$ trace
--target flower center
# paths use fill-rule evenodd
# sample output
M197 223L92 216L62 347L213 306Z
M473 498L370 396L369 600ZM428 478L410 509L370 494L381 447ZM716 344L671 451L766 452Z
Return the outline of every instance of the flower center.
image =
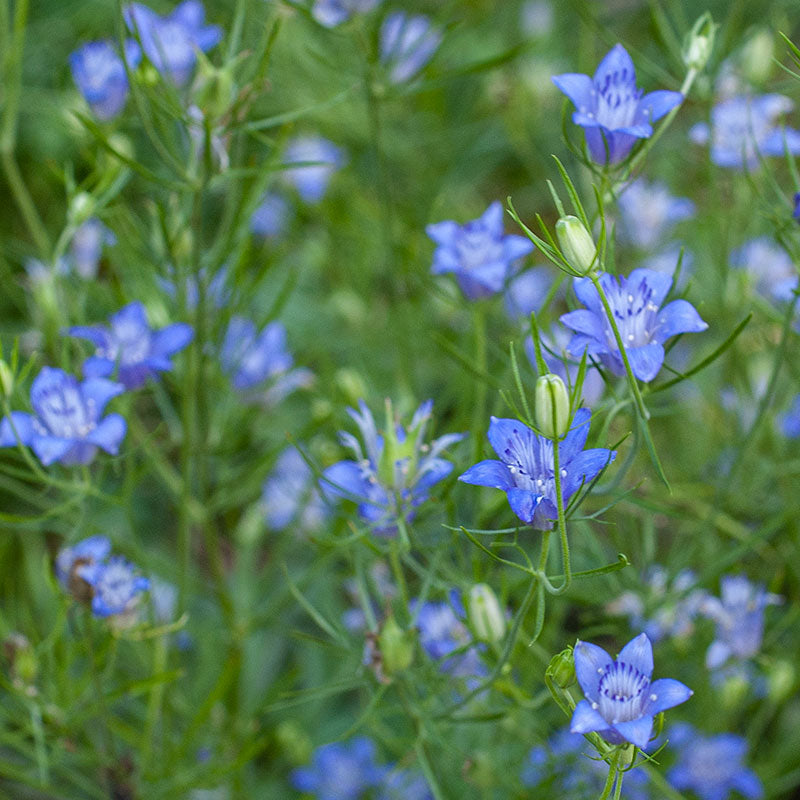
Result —
M650 342L657 326L657 316L659 308L652 300L653 291L643 280L638 287L621 286L610 302L623 343L627 349L644 346ZM618 351L617 343L611 326L605 323L605 331L609 347L613 351Z
M54 385L44 389L37 401L40 418L33 423L40 428L39 432L66 439L84 438L96 425L93 400L84 401L76 387L67 385Z
M599 701L597 705L602 716L611 723L626 722L637 718L641 715L651 681L631 665L621 662L614 662L604 673L599 685Z
M597 101L597 121L606 128L613 131L633 124L639 100L642 95L642 90L636 88L635 81L635 76L626 69L622 69L606 75L602 84L596 87L599 93Z
M455 247L462 267L466 272L477 269L493 262L502 261L502 244L479 222L472 222L466 224L457 238Z

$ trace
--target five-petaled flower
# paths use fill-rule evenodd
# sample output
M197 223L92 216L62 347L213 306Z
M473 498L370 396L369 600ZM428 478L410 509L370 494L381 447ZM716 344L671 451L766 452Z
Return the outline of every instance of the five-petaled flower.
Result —
M503 209L500 202L494 201L478 219L469 222L462 226L453 221L444 221L426 226L427 235L437 244L432 269L433 274L453 273L466 297L471 300L482 298L503 290L510 275L515 261L533 250L534 244L526 238L516 235L503 235Z
M512 510L524 522L539 530L551 530L558 516L552 441L539 435L518 420L492 417L488 433L489 440L500 460L484 460L473 466L458 478L461 482L500 489L506 492ZM616 458L616 452L603 448L583 450L589 431L590 413L589 409L579 409L574 416L570 430L558 444L562 497L565 504L582 485L591 481L608 464Z
M593 161L600 164L616 164L627 157L637 140L649 138L653 133L652 124L682 102L684 96L678 92L663 90L655 91L643 96L643 90L637 89L634 64L622 44L618 44L603 58L592 79L585 74L568 73L553 77L553 82L573 103L576 109L572 118L574 123L584 128L588 150Z
M190 325L183 323L175 323L157 331L150 330L144 307L140 302L133 302L111 316L109 326L74 326L67 331L70 336L86 339L97 347L95 354L84 361L83 368L84 377L108 377L117 371L117 379L129 390L141 387L149 377L153 377L159 372L172 370L170 357L187 346L194 336Z
M682 333L704 331L708 326L688 301L681 299L675 300L660 308L673 282L670 276L643 268L634 270L627 279L602 273L599 280L612 311L634 375L640 380L648 382L654 379L662 366L665 355L663 344L668 338ZM614 332L609 322L597 290L589 277L573 280L573 286L576 296L587 308L572 311L560 317L561 322L576 332L567 348L570 354L579 358L585 349L589 357L597 357L612 373L621 376L626 373Z
M342 497L357 501L360 518L371 524L376 534L395 535L398 520L411 520L416 508L428 499L430 489L450 474L454 466L440 455L447 447L463 438L463 433L446 434L428 443L424 441L426 429L432 413L432 400L421 404L414 414L408 429L394 420L391 405L387 399L387 426L379 435L372 413L363 401L359 400L359 412L351 408L347 410L361 431L363 445L349 432L339 432L340 441L354 453L356 460L343 460L327 468L319 482L328 499Z
M642 633L630 641L614 661L601 647L582 641L577 642L574 651L576 676L586 698L578 703L573 714L570 730L574 733L598 732L609 744L629 742L641 748L645 747L650 739L655 715L688 700L693 692L681 682L673 679L661 679L651 682L653 667L652 645L646 634Z
M16 446L18 442L31 447L44 466L59 461L66 465L87 464L94 460L98 447L113 455L117 454L120 444L126 433L126 423L121 415L113 413L100 419L107 403L114 397L124 391L124 386L103 378L89 378L79 383L76 378L57 368L44 367L33 381L30 396L34 414L14 411L0 422L0 447Z

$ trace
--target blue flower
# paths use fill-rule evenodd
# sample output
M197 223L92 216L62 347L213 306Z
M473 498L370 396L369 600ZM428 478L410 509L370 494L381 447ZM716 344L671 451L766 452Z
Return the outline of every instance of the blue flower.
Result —
M410 16L401 10L387 15L381 27L379 48L381 62L388 71L388 80L393 84L405 83L411 79L426 66L441 43L442 35L440 31L432 26L429 18L423 15Z
M793 202L794 204L794 209L792 215L793 219L800 222L800 191L794 194Z
M489 296L502 290L511 272L512 263L532 251L534 246L528 239L517 235L503 235L503 209L500 202L495 201L487 209L482 216L462 226L453 221L440 222L426 226L426 233L437 245L434 255L432 270L433 274L454 273L461 288L467 298L473 300Z
M337 26L348 20L353 14L365 13L376 7L383 0L315 0L311 13L313 17L317 22L325 27L332 28Z
M331 743L318 747L313 753L311 765L293 770L291 774L291 784L297 791L312 793L316 800L360 800L367 797L369 791L379 786L384 778L388 768L376 764L376 754L374 742L365 737L358 737L347 743Z
M325 195L331 176L345 161L343 152L330 141L320 136L302 136L291 139L284 154L284 164L288 166L283 173L283 179L295 188L303 201L310 204L319 203ZM294 163L302 166L291 167Z
M111 230L98 219L94 217L87 220L78 227L74 234L70 247L70 254L69 259L71 267L79 277L85 280L92 280L97 276L98 266L104 245L116 245L116 238Z
M296 447L288 447L280 454L269 477L263 485L262 501L264 505L267 524L271 530L279 531L284 529L294 522L302 531L311 531L320 527L327 516L327 507L317 490L312 471Z
M61 549L57 555L55 562L55 570L56 576L63 589L75 593L75 569L82 564L94 564L104 561L111 552L111 542L107 537L98 535L89 537L73 545Z
M717 166L740 169L753 169L759 164L759 156L783 156L786 148L795 155L800 153L800 131L778 125L777 119L794 106L789 98L775 93L753 97L740 95L729 98L717 104L712 110L710 127L705 123L697 123L689 132L690 137L696 144L704 144L711 140L711 159Z
M578 640L574 650L576 676L586 698L578 703L573 714L570 730L574 733L598 732L608 743L615 744L629 742L641 748L645 747L650 739L654 715L687 701L694 692L675 679L661 679L651 682L653 667L652 645L646 634L642 633L630 641L613 661L603 648Z
M800 393L794 397L794 398L788 411L780 417L780 427L784 436L791 439L800 438Z
M148 324L144 306L139 302L133 302L111 316L109 326L74 326L68 330L68 335L90 341L96 348L95 355L85 360L83 366L83 374L88 378L108 377L116 371L118 380L129 390L139 388L150 378L156 376L158 372L170 371L173 366L170 357L187 346L193 338L193 331L190 325L183 323L175 323L157 331L151 330Z
M758 292L779 302L787 302L792 300L798 284L798 271L789 255L769 237L763 236L752 239L730 254L730 265L736 268L745 269L756 279Z
M692 217L695 211L694 203L689 199L672 196L665 184L658 182L649 183L643 179L637 179L629 184L620 194L618 201L622 224L620 232L625 240L642 250L652 250L660 241L668 230L676 223Z
M667 780L679 791L693 790L702 800L727 800L733 791L753 800L763 797L763 787L756 773L744 766L742 762L747 753L748 745L744 737L728 733L711 736L704 736L687 723L680 723L670 727L669 742L679 755L678 763L667 773Z
M69 59L71 71L76 85L96 116L103 121L109 120L118 115L124 107L129 89L129 84L124 64L113 44L108 41L94 41L86 44L70 54ZM134 69L141 59L141 52L136 42L128 41L125 45L125 56L130 69Z
M204 25L205 12L202 3L197 0L184 0L169 16L161 17L142 3L132 3L122 11L128 29L139 38L144 53L158 71L178 86L184 86L190 79L196 63L198 49L204 52L214 47L223 38L220 27Z
M593 161L600 164L616 164L627 157L637 140L649 138L653 133L652 124L682 102L683 96L678 92L662 90L643 95L643 91L636 87L635 68L629 55L621 44L617 44L602 60L593 78L583 74L569 73L553 77L553 82L573 103L576 109L572 118L574 123L584 128L588 150Z
M226 284L227 280L227 269L223 265L205 285L205 301L217 308L222 308L230 298L230 292ZM195 309L199 303L200 282L205 282L207 273L205 268L201 268L197 274L187 275L183 281L185 296L186 309ZM157 277L157 281L161 289L172 298L178 299L178 285L174 279L175 271L173 267L167 266L168 278Z
M613 312L634 375L640 380L648 382L654 379L662 366L665 354L663 344L669 338L681 333L703 331L708 327L691 304L681 298L660 309L673 281L669 276L646 269L635 269L628 278L617 278L607 273L600 274L599 280ZM615 337L596 289L589 278L576 278L573 282L574 293L587 308L572 311L560 317L560 321L575 332L568 348L570 354L578 358L586 348L589 357L596 357L614 374L622 376L625 372Z
M377 795L377 800L434 800L426 779L418 772L406 769L393 769L385 777L380 786Z
M460 481L475 485L492 487L505 491L512 509L519 519L537 529L551 530L557 517L557 503L553 459L553 444L551 440L539 436L524 424L516 420L492 417L488 433L489 441L500 460L483 460L458 477ZM589 482L616 457L616 452L603 448L583 450L589 431L590 410L581 408L575 414L571 429L559 443L559 459L562 478L562 494L565 505L582 484Z
M44 466L58 461L66 465L86 465L94 459L98 447L113 455L117 454L120 444L126 433L126 421L118 414L110 414L100 419L108 401L125 390L123 385L101 378L90 378L79 383L76 378L57 368L44 367L33 381L30 396L34 414L14 412L0 422L0 447L16 446L18 442L31 447Z
M266 238L277 237L283 233L287 224L289 213L289 207L287 201L280 195L274 192L268 192L263 197L260 204L253 212L250 219L250 228L253 234Z
M510 318L521 321L525 324L529 325L531 312L539 312L553 282L550 269L546 267L535 267L523 271L513 276L506 287L504 298L504 305Z
M759 653L763 635L765 606L781 603L781 597L766 592L764 585L751 583L744 575L725 575L720 582L720 598L708 596L701 605L701 613L716 622L716 637L706 653L706 667L713 670L722 666L730 659L747 660Z
M431 417L432 400L421 404L414 414L408 429L394 420L390 402L386 404L387 423L382 436L378 431L372 413L361 399L358 412L351 408L347 410L360 429L362 442L350 433L340 431L340 441L353 452L356 460L343 460L327 468L319 484L329 499L343 497L357 501L359 516L371 525L376 533L390 536L395 534L398 519L411 520L417 507L428 499L430 489L450 474L454 465L439 456L447 447L463 438L463 434L448 434L428 443L424 441L427 425Z
M101 618L124 613L131 610L139 595L149 588L149 580L137 574L135 566L121 556L112 556L105 562L99 562L80 564L75 568L75 573L92 588L91 608L94 615Z

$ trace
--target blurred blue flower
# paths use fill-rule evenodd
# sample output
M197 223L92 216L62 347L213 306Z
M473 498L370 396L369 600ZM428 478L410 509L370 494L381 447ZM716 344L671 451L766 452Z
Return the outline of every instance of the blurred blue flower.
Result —
M570 730L574 733L598 732L608 743L615 744L629 742L641 748L645 747L650 739L655 715L686 701L694 692L675 679L661 679L651 682L653 667L652 645L646 634L642 633L630 641L613 661L603 648L578 640L574 650L576 676L586 698L578 703L573 714Z
M779 125L778 118L793 108L793 103L789 98L775 93L758 96L739 95L726 99L714 106L711 115L711 126L705 123L698 123L690 129L689 135L692 141L699 144L711 143L710 155L712 162L721 167L753 169L759 164L759 156L783 156L786 148L792 154L800 154L800 131Z
M681 260L681 271L678 281L678 286L685 284L687 280L687 274L691 271L694 261L694 254L684 248L682 258L681 253L682 245L674 241L663 249L649 256L642 262L642 266L646 269L664 274L673 278L680 258Z
M346 743L335 742L318 747L313 753L311 765L293 770L290 778L292 786L298 791L311 793L316 800L360 800L369 796L369 792L380 785L389 769L385 766L376 765L376 751L374 743L366 737L357 737Z
M506 287L504 295L504 302L507 313L511 319L522 321L524 325L529 325L531 312L539 312L546 297L553 283L552 274L549 268L541 266L519 272L510 279Z
M514 262L534 249L533 243L523 236L503 234L503 206L496 200L487 209L482 216L462 226L453 221L440 222L426 226L426 233L437 245L434 253L432 270L433 274L454 273L459 284L467 299L474 300L502 291L509 276Z
M138 596L149 588L149 580L137 574L135 566L121 556L112 556L105 562L98 562L79 564L75 569L75 574L88 584L92 590L91 608L94 615L98 617L106 617L124 613L131 610Z
M150 599L154 618L157 623L163 625L167 625L175 621L178 601L178 587L167 581L157 577L153 577L150 582Z
M276 192L268 192L263 197L260 204L253 212L250 219L250 229L253 234L266 238L276 237L282 234L286 229L289 213L289 207L286 199Z
M116 238L112 231L97 218L93 217L82 223L74 233L70 247L69 261L71 267L78 276L85 280L92 280L97 276L98 266L104 246L116 244Z
M492 416L487 437L500 460L484 460L473 466L457 479L466 483L497 488L506 492L510 506L519 519L539 530L552 530L557 514L552 441L536 434L523 423L512 419L499 419ZM603 448L583 450L589 432L590 410L583 408L575 413L571 429L559 443L559 459L562 478L562 493L565 506L574 493L584 484L590 482L608 464L616 458L616 452Z
M278 531L285 529L293 522L301 531L312 531L320 527L327 516L327 507L317 489L312 470L295 447L289 446L281 453L263 487L262 497L267 525L271 530Z
M207 304L219 309L225 305L230 298L230 292L227 285L228 272L224 265L212 277L205 287L205 299ZM205 282L207 273L206 268L201 268L198 273L186 276L184 282L186 308L192 310L196 308L199 302L200 282ZM169 278L157 277L157 281L161 289L173 299L178 299L178 285L174 279L175 269L168 265L167 271Z
M336 27L349 19L353 14L366 13L379 5L382 0L315 0L311 13L314 19L323 26L330 28Z
M522 6L520 13L520 24L523 31L526 35L533 37L544 37L551 33L554 23L554 12L551 3L546 0L528 0Z
M358 411L349 407L348 412L360 429L362 442L346 431L339 432L340 442L354 453L356 460L343 460L327 468L319 482L328 499L343 497L357 501L359 516L371 525L376 534L391 536L395 534L398 520L411 520L417 507L428 499L430 489L450 474L454 466L439 455L448 447L463 438L463 433L449 434L427 443L424 438L432 410L432 400L421 404L414 414L407 429L394 419L390 401L386 401L386 427L379 435L372 413L361 399Z
M794 398L788 411L780 417L780 427L784 436L791 439L800 438L800 393L794 397Z
M74 545L62 548L58 553L55 562L55 572L60 585L67 591L73 591L76 567L85 564L92 564L104 561L111 552L111 542L106 536L95 535L82 540Z
M328 140L319 136L301 136L293 139L288 143L284 156L284 164L288 166L283 172L283 179L294 187L303 201L310 204L319 203L324 197L331 177L336 169L342 166L345 160L343 151ZM292 164L303 164L292 168Z
M691 304L682 299L675 300L660 309L673 281L670 276L645 269L635 269L627 279L603 273L598 277L614 315L634 376L647 383L655 378L662 366L665 354L663 344L666 339L681 333L703 331L708 327ZM575 332L567 351L578 358L586 348L589 357L596 357L613 373L620 376L626 374L615 337L596 289L589 278L575 278L573 282L574 292L586 308L572 311L560 317L560 321Z
M115 456L126 433L126 423L120 414L110 414L100 419L109 400L124 391L123 385L101 378L90 378L79 383L76 378L57 368L44 367L33 381L30 397L34 413L14 412L0 422L0 447L16 446L18 441L30 447L45 466L57 461L66 465L87 464L94 460L98 447Z
M781 597L767 592L763 585L751 583L744 575L725 575L720 580L720 598L708 595L701 604L700 613L716 622L716 637L706 653L706 668L713 670L723 666L729 659L746 660L758 654L762 642L764 623L764 611L767 606L781 603Z
M793 199L794 205L794 209L792 217L800 223L800 192L796 192Z
M792 301L795 289L798 285L798 269L784 249L768 236L760 236L747 242L739 248L730 253L730 266L746 270L756 279L758 291L763 295L780 302Z
M687 723L679 723L671 726L669 733L669 744L678 754L678 763L666 773L668 781L679 791L693 791L703 800L727 800L734 791L752 800L763 797L763 787L756 773L741 764L747 753L748 746L745 737L728 733L709 736L704 736Z
M202 3L197 0L184 0L170 15L161 17L144 4L132 3L123 9L124 20L131 33L138 37L145 55L159 72L178 86L184 86L190 79L196 63L198 49L204 52L214 47L222 39L222 30L217 26L204 25L205 12Z
M116 371L118 380L128 390L139 388L150 378L156 377L159 372L170 371L173 366L170 357L187 346L193 338L193 331L190 325L183 323L175 323L156 331L149 327L144 306L139 302L132 302L110 317L110 325L80 326L71 327L66 333L71 336L88 340L97 348L94 355L85 360L83 366L83 374L89 378L108 377Z
M442 33L432 25L430 19L423 15L409 15L401 10L387 15L381 27L379 48L381 62L387 70L389 81L394 84L405 83L411 79L427 65L442 41Z
M693 216L695 211L695 204L687 198L675 197L671 195L667 186L660 182L648 182L641 178L630 183L619 195L618 202L622 222L620 232L625 240L642 250L651 250L658 244L669 229L675 224Z
M617 44L602 60L593 78L583 74L569 73L553 77L553 82L573 103L576 109L572 118L574 123L584 128L588 150L592 160L599 164L615 164L625 159L638 139L647 139L653 134L652 124L682 102L683 96L678 92L662 90L643 95L643 90L637 89L634 64L622 44Z
M385 776L378 790L377 800L433 800L433 796L423 775L413 770L395 768Z
M125 66L114 45L109 41L102 40L87 43L69 55L69 59L71 71L76 85L98 119L106 121L118 115L124 107L128 95L129 87ZM135 69L141 58L141 50L135 41L126 41L125 46L125 57L130 69Z

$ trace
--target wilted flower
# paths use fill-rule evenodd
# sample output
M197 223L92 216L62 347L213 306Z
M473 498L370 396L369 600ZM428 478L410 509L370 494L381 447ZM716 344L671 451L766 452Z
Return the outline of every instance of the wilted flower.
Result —
M173 366L170 357L187 346L193 338L193 331L190 325L183 323L175 323L156 331L149 327L144 306L139 302L132 302L110 317L110 326L73 326L66 332L71 336L88 340L96 347L95 355L85 360L83 366L83 374L88 378L107 377L116 371L118 379L128 391L141 387L149 378L154 377L160 372L171 370Z
M425 443L425 434L432 410L432 400L421 404L414 414L408 429L394 420L391 405L387 399L385 429L379 434L371 411L361 399L358 411L351 408L347 411L360 428L362 443L348 432L339 432L340 441L354 453L356 460L343 460L327 468L319 484L328 498L344 497L359 502L358 511L361 518L372 525L375 533L394 536L398 519L411 520L416 508L428 499L430 489L450 474L454 466L439 455L448 447L463 438L463 434L449 434Z
M706 653L706 666L710 669L717 669L731 658L745 660L757 655L760 649L763 635L765 606L781 603L781 597L767 592L762 584L752 584L744 575L729 575L721 577L720 586L720 598L707 596L700 607L700 613L716 622L716 637Z
M137 574L135 566L120 556L113 556L106 562L96 562L89 564L81 564L75 568L75 573L92 588L91 606L93 614L98 617L106 617L125 613L131 609L138 596L149 588L149 579Z
M70 247L70 255L69 260L74 271L84 280L90 280L96 278L98 266L104 245L116 245L116 238L112 231L97 218L92 217L81 224L74 233Z
M270 529L277 531L283 530L293 522L304 531L310 531L319 528L327 516L327 508L317 489L312 470L295 447L288 447L279 455L271 474L263 485L262 501L264 505L266 521Z
M798 269L784 249L767 236L762 236L751 240L730 254L730 263L732 267L745 269L756 279L759 292L779 302L790 302L798 285Z
M425 232L437 245L434 255L432 270L433 274L453 273L466 297L471 300L489 296L502 290L511 272L513 263L533 250L534 246L528 239L517 235L503 235L503 209L500 202L494 201L480 217L462 226L451 220L428 225Z
M319 203L323 198L332 175L345 161L343 152L330 141L320 136L302 136L293 139L289 142L284 155L284 164L288 166L283 172L283 179L295 188L303 201L310 204ZM293 163L301 166L291 167Z
M652 645L646 634L642 633L627 643L614 661L601 647L579 640L574 649L576 676L586 698L578 703L573 714L570 730L574 733L598 732L608 743L615 744L629 742L641 748L645 747L650 739L654 715L687 701L694 692L675 679L661 679L651 682L653 667Z
M273 192L268 192L263 197L259 205L252 214L250 220L250 229L255 235L267 238L276 237L284 232L288 220L289 208L287 201L280 194Z
M458 478L465 483L496 488L505 491L512 509L519 519L537 529L551 530L558 516L553 457L553 442L536 434L521 421L492 417L487 437L500 460L484 460L473 466ZM574 415L570 431L558 444L562 494L565 505L576 491L584 484L589 482L616 457L616 452L603 448L583 450L589 431L590 410L580 408Z
M690 137L696 144L705 144L711 141L711 160L717 165L722 167L754 169L758 164L760 156L783 156L786 148L792 154L800 154L800 131L778 125L778 118L793 108L793 103L789 98L775 93L752 97L741 94L719 102L712 110L710 127L705 123L697 123L689 132Z
M125 390L123 385L101 378L90 378L79 383L76 378L57 368L44 367L33 381L30 396L34 414L14 412L0 422L0 447L16 446L18 442L31 447L44 466L58 461L66 465L87 464L94 460L98 447L115 456L126 433L126 423L120 414L110 414L100 419L108 401Z
M679 791L693 791L703 800L727 800L733 791L753 800L763 797L763 787L756 773L744 766L742 762L747 753L748 746L745 737L729 733L708 736L704 736L687 723L679 723L671 726L669 733L670 746L678 753L678 762L667 774L668 781Z
M800 394L797 394L794 398L788 411L780 417L780 427L783 435L789 438L800 438Z
M670 276L645 269L635 269L628 278L617 278L607 273L600 274L599 280L613 312L634 375L640 380L648 382L654 379L662 366L665 354L663 344L666 339L681 333L703 331L708 327L691 304L682 299L675 300L660 309L673 281ZM586 348L589 356L596 357L613 373L620 376L626 374L614 334L596 289L589 278L577 278L572 282L575 293L586 308L572 311L560 317L560 321L575 332L568 348L569 353L578 358Z
M129 89L129 84L124 64L115 47L110 41L91 41L70 54L69 58L72 74L76 85L96 116L103 121L109 120L118 115L124 107ZM137 43L128 40L125 44L125 56L130 69L135 69L141 58L141 52Z
M180 87L185 85L190 79L197 60L197 50L207 51L215 46L222 38L222 30L217 26L208 26L204 24L205 13L202 3L197 0L184 0L170 15L161 17L144 4L133 3L124 8L123 15L128 29L138 37L145 55L159 72Z
M381 0L315 0L311 13L314 19L322 25L329 28L335 27L346 21L355 14L368 12L380 4Z
M442 35L438 29L432 26L429 18L423 15L410 16L401 10L387 15L380 30L380 60L387 70L389 81L394 84L406 83L425 67L441 43Z
M569 73L553 77L553 82L574 103L576 110L573 115L573 122L584 128L587 146L592 159L599 164L614 164L620 162L629 154L637 139L648 139L653 133L652 124L683 101L683 96L678 92L662 90L643 95L643 90L637 89L634 64L622 44L617 44L604 58L598 67L593 78L583 74Z
M622 224L620 231L626 240L642 250L650 250L658 244L665 234L674 224L693 216L695 209L694 203L687 198L675 197L671 195L666 185L660 182L648 182L640 178L630 183L621 193L618 201Z

